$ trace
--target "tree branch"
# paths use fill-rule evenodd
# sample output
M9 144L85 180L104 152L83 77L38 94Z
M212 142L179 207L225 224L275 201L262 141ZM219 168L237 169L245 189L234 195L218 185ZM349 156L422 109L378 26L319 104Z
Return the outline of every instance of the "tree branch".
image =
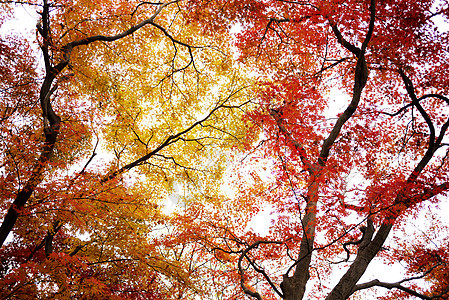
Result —
M433 297L423 295L409 288L402 286L399 282L393 283L380 282L380 281L376 279L366 283L357 285L354 289L353 292L364 289L370 288L376 286L383 287L389 289L395 289L393 288L399 289L419 298L424 299L433 299Z
M435 136L436 134L434 125L430 117L421 105L415 93L413 84L412 82L404 72L402 69L399 69L399 72L402 79L406 88L407 92L409 96L412 101L412 104L416 107L427 124L430 132L429 142L429 146L428 147L429 151L433 151L435 142Z
M154 22L155 18L159 15L162 10L169 5L178 2L176 1L167 2L160 5L155 13L149 18L143 21L136 25L131 27L127 30L120 33L112 36L98 35L87 37L86 38L71 42L62 47L62 50L64 54L64 59L69 62L71 52L75 47L83 45L87 45L97 41L109 42L118 40L130 35L146 25L150 24L154 26L163 31L163 33L169 37L173 41L179 44L190 48L191 46L175 39L162 27Z
M358 57L354 77L354 84L352 100L346 109L338 119L327 139L324 142L318 160L319 164L324 166L331 148L338 136L343 126L351 117L357 108L360 101L363 89L367 82L369 73L365 58L365 52L373 33L375 17L375 7L376 3L375 0L371 0L369 9L370 11L370 21L369 28L363 43L361 49L358 48L346 41L342 36L336 25L333 21L330 21L332 29L337 38L338 42Z
M402 285L405 282L423 278L432 272L436 268L442 264L440 262L422 274L418 276L413 277L404 279L400 281L394 283L390 283L382 282L377 279L361 284L355 285L353 292L364 289L370 288L376 286L383 287L389 289L393 289L395 288L406 292L416 297L429 300L432 299L436 299L440 298L449 291L449 287L444 291L438 295L430 296L424 295Z
M103 183L113 179L119 175L141 164L146 161L159 152L163 149L179 140L182 136L208 120L216 111L222 108L230 108L234 106L226 105L226 102L233 96L242 90L243 88L234 91L220 104L214 108L202 119L195 122L191 125L175 134L168 137L157 147L150 152L143 156L117 170L110 173L103 177L101 180Z
M290 133L284 125L283 120L280 115L278 111L273 109L270 109L270 114L275 120L278 126L278 127L287 139L287 141L293 145L296 149L302 162L304 165L306 170L311 174L315 173L315 168L312 163L311 163L307 157L307 155L304 146L298 142L294 139L292 137Z
M283 244L283 242L273 241L257 241L249 246L244 250L240 256L238 262L238 271L240 275L240 284L243 290L246 294L255 298L259 300L263 300L261 296L258 292L252 290L246 285L244 271L242 265L243 258L246 258L255 271L262 274L274 291L282 298L284 297L283 295L276 287L264 270L257 267L253 261L248 257L248 252L262 244Z

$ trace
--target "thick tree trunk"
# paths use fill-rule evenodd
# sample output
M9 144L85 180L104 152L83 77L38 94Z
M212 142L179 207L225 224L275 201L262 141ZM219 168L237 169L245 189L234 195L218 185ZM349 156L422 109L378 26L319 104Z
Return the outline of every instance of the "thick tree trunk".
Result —
M365 272L369 264L381 249L382 246L392 228L392 222L383 223L372 241L371 238L373 234L374 228L371 223L368 227L364 239L361 244L356 258L346 273L342 277L338 283L326 298L326 300L343 300L348 298L354 291L354 287Z

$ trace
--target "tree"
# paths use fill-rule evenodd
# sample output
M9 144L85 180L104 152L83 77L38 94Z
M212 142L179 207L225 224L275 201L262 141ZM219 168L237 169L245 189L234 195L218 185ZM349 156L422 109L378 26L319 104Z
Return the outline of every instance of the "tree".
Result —
M447 237L447 228L435 221L425 234L407 235L414 218L420 213L435 217L432 211L445 197L449 188L447 155L448 103L448 80L443 71L448 67L448 32L440 30L434 20L439 17L447 20L448 7L446 2L434 1L314 1L191 1L189 5L198 22L203 24L204 32L211 32L224 23L237 24L242 30L237 36L236 45L240 51L240 61L253 67L260 76L258 96L260 107L247 115L254 125L251 134L259 137L259 141L246 144L249 152L234 174L238 192L233 203L227 206L240 224L219 217L202 238L208 241L217 256L227 255L226 261L234 261L234 280L238 277L243 293L255 299L302 299L308 297L331 299L346 299L366 289L380 287L394 290L387 298L447 299L449 288L447 281L447 239L437 240L438 232ZM385 282L381 276L367 282L361 280L371 262L377 259L387 264L404 263L409 276L395 283ZM273 212L269 235L263 236L247 228L254 213L266 206ZM339 280L333 277L337 270L345 270ZM210 219L199 226L207 229ZM429 279L427 284L420 283L419 279Z
M220 299L254 298L259 299L342 299L363 297L362 291L377 287L393 290L384 299L415 297L426 299L447 299L447 228L438 218L434 208L444 200L449 188L446 133L449 126L447 107L448 32L440 31L434 21L438 17L448 18L448 3L425 0L416 1L394 0L337 0L275 1L198 0L159 2L131 1L47 1L39 2L1 1L4 21L18 4L34 7L40 16L36 31L38 48L20 36L0 39L2 147L0 253L0 293L3 298ZM405 264L404 278L392 283L381 277L364 279L369 264ZM252 220L263 210L271 211L267 235L253 229ZM425 231L409 233L414 218L421 214L430 221ZM168 200L180 204L170 212L164 205ZM241 32L233 36L229 33L240 28ZM254 85L250 76L260 79Z
M36 27L37 40L33 40L19 35L2 37L0 41L1 107L1 190L2 222L0 228L0 294L3 299L75 299L160 299L202 296L203 279L195 274L203 271L191 261L198 251L165 239L171 229L164 206L168 198L181 200L184 192L189 198L206 202L218 192L216 182L226 163L226 152L240 140L244 131L244 123L238 121L249 99L244 88L249 84L231 64L232 53L223 40L200 34L196 23L189 23L183 5L179 1L161 2L117 1L1 1L2 23L14 14L14 7L20 4L35 9L40 18Z

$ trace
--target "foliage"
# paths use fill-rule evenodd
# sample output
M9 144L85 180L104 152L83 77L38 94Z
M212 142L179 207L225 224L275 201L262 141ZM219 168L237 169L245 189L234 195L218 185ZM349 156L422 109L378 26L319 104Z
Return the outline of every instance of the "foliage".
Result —
M440 29L434 20L448 17L449 6L443 1L372 0L368 1L196 0L161 2L121 1L46 1L27 2L1 1L3 23L13 15L18 4L35 9L39 16L35 40L16 35L0 37L1 130L1 204L3 221L0 227L0 295L5 299L246 299L341 299L367 297L366 291L384 288L389 292L375 297L386 299L417 297L423 299L446 299L448 295L447 226L437 218L437 210L449 190L446 134L449 124L447 105L448 32ZM369 276L368 265L376 263L382 267L404 265L403 278L391 283L382 273ZM423 231L409 229L423 217L428 223ZM255 226L254 220L268 212L270 216Z

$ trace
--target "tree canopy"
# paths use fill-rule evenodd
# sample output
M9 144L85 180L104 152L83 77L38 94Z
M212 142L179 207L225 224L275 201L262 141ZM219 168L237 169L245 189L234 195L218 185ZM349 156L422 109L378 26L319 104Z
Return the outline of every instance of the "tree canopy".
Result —
M295 1L271 0L178 0L166 2L45 0L41 1L1 1L0 25L10 22L20 6L35 11L38 21L32 33L25 28L0 35L0 86L1 154L0 299L289 299L444 299L449 298L449 224L442 216L449 186L448 140L449 104L448 92L449 32L440 25L449 18L449 2L428 0L317 0ZM384 270L401 268L396 281L390 281Z

